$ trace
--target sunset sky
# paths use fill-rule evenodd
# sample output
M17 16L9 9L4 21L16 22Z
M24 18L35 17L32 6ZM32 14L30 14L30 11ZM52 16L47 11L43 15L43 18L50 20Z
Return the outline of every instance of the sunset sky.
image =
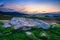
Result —
M19 12L30 13L42 13L55 12L60 12L60 0L0 0L0 5L3 4L5 5L1 7L0 8L5 8L12 9Z

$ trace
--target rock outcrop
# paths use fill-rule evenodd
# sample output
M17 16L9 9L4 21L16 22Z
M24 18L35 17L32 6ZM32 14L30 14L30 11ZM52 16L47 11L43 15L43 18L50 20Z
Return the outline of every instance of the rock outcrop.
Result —
M12 26L13 25L15 29L24 28L22 29L28 30L26 29L31 29L31 27L39 28L48 29L50 28L50 25L47 23L41 20L37 19L26 18L20 17L22 18L16 17L14 17L14 19L13 17L9 23L4 23L4 25L2 26L6 27L4 26L10 27L10 24Z

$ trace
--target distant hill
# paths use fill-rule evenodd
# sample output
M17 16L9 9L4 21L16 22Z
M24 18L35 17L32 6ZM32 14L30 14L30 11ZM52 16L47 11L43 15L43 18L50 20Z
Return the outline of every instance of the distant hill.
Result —
M31 14L28 14L20 12L18 12L12 9L6 8L0 8L0 14L7 15L19 16L26 16L24 15L29 16L60 16L60 12L56 12L48 13L39 13L33 14L35 13Z
M47 13L35 14L28 14L17 12L4 12L0 11L0 14L7 15L19 16L56 16L60 17L60 13Z
M29 14L32 16L56 16L60 17L60 12L56 13L47 13L35 14Z
M0 14L7 15L19 16L28 15L23 13L17 12L4 12L0 11Z

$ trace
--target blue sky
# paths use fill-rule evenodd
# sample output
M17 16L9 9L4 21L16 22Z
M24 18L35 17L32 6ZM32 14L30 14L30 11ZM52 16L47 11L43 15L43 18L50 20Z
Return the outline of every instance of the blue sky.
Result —
M60 11L60 0L0 0L0 5L4 3L6 8L7 8L6 6L8 6L8 8L10 8L13 9L13 6L16 6L16 7L14 7L15 9L13 10L22 11L20 10L22 8L22 9L25 8L24 10L22 10L23 12L29 12L27 10L29 10L30 12L34 12L40 10L37 7L39 7L41 11L42 10L41 12L43 11L45 11L44 9L46 9L47 8L47 10L46 11L48 11L48 12L51 11L51 9L56 11ZM22 7L21 5L23 5ZM36 6L35 8L34 6ZM44 5L45 7L43 7ZM31 10L30 8L32 8ZM18 5L18 6L15 5ZM18 7L18 6L20 6ZM20 9L19 8L20 7ZM35 9L37 9L35 10ZM48 10L48 9L50 9ZM31 6L31 7L30 7ZM40 7L41 6L41 7ZM26 8L25 7L26 7ZM42 9L41 8L42 8ZM44 9L43 9L44 8ZM53 8L53 9L52 8ZM18 9L19 9L19 10ZM42 9L43 9L43 10ZM25 11L26 10L26 11Z
M2 1L2 3L6 2L6 3L10 2L8 3L24 3L31 2L42 3L47 3L58 4L56 5L60 4L60 0L0 0L0 4Z

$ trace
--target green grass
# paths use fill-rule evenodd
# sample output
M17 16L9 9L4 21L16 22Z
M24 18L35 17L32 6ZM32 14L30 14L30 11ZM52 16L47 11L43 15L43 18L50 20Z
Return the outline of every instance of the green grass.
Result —
M27 31L19 30L21 29L14 30L13 26L12 28L3 28L2 26L2 22L0 22L0 33L1 31L0 36L0 40L35 40L30 38L26 35L25 31L26 33ZM36 38L44 40L60 40L60 24L56 24L57 26L58 27L53 29L51 28L47 30L41 29L33 28L30 30L28 30L28 31L33 33L34 34ZM47 37L41 37L41 33L44 32L47 34ZM52 24L51 23L51 25L52 25ZM1 33L2 33L2 34L1 35Z
M9 20L14 17L23 17L36 19L47 20L54 20L52 19L56 20L60 20L60 17L54 16L55 17L43 16L16 16L8 15L4 15L0 14L0 20Z

